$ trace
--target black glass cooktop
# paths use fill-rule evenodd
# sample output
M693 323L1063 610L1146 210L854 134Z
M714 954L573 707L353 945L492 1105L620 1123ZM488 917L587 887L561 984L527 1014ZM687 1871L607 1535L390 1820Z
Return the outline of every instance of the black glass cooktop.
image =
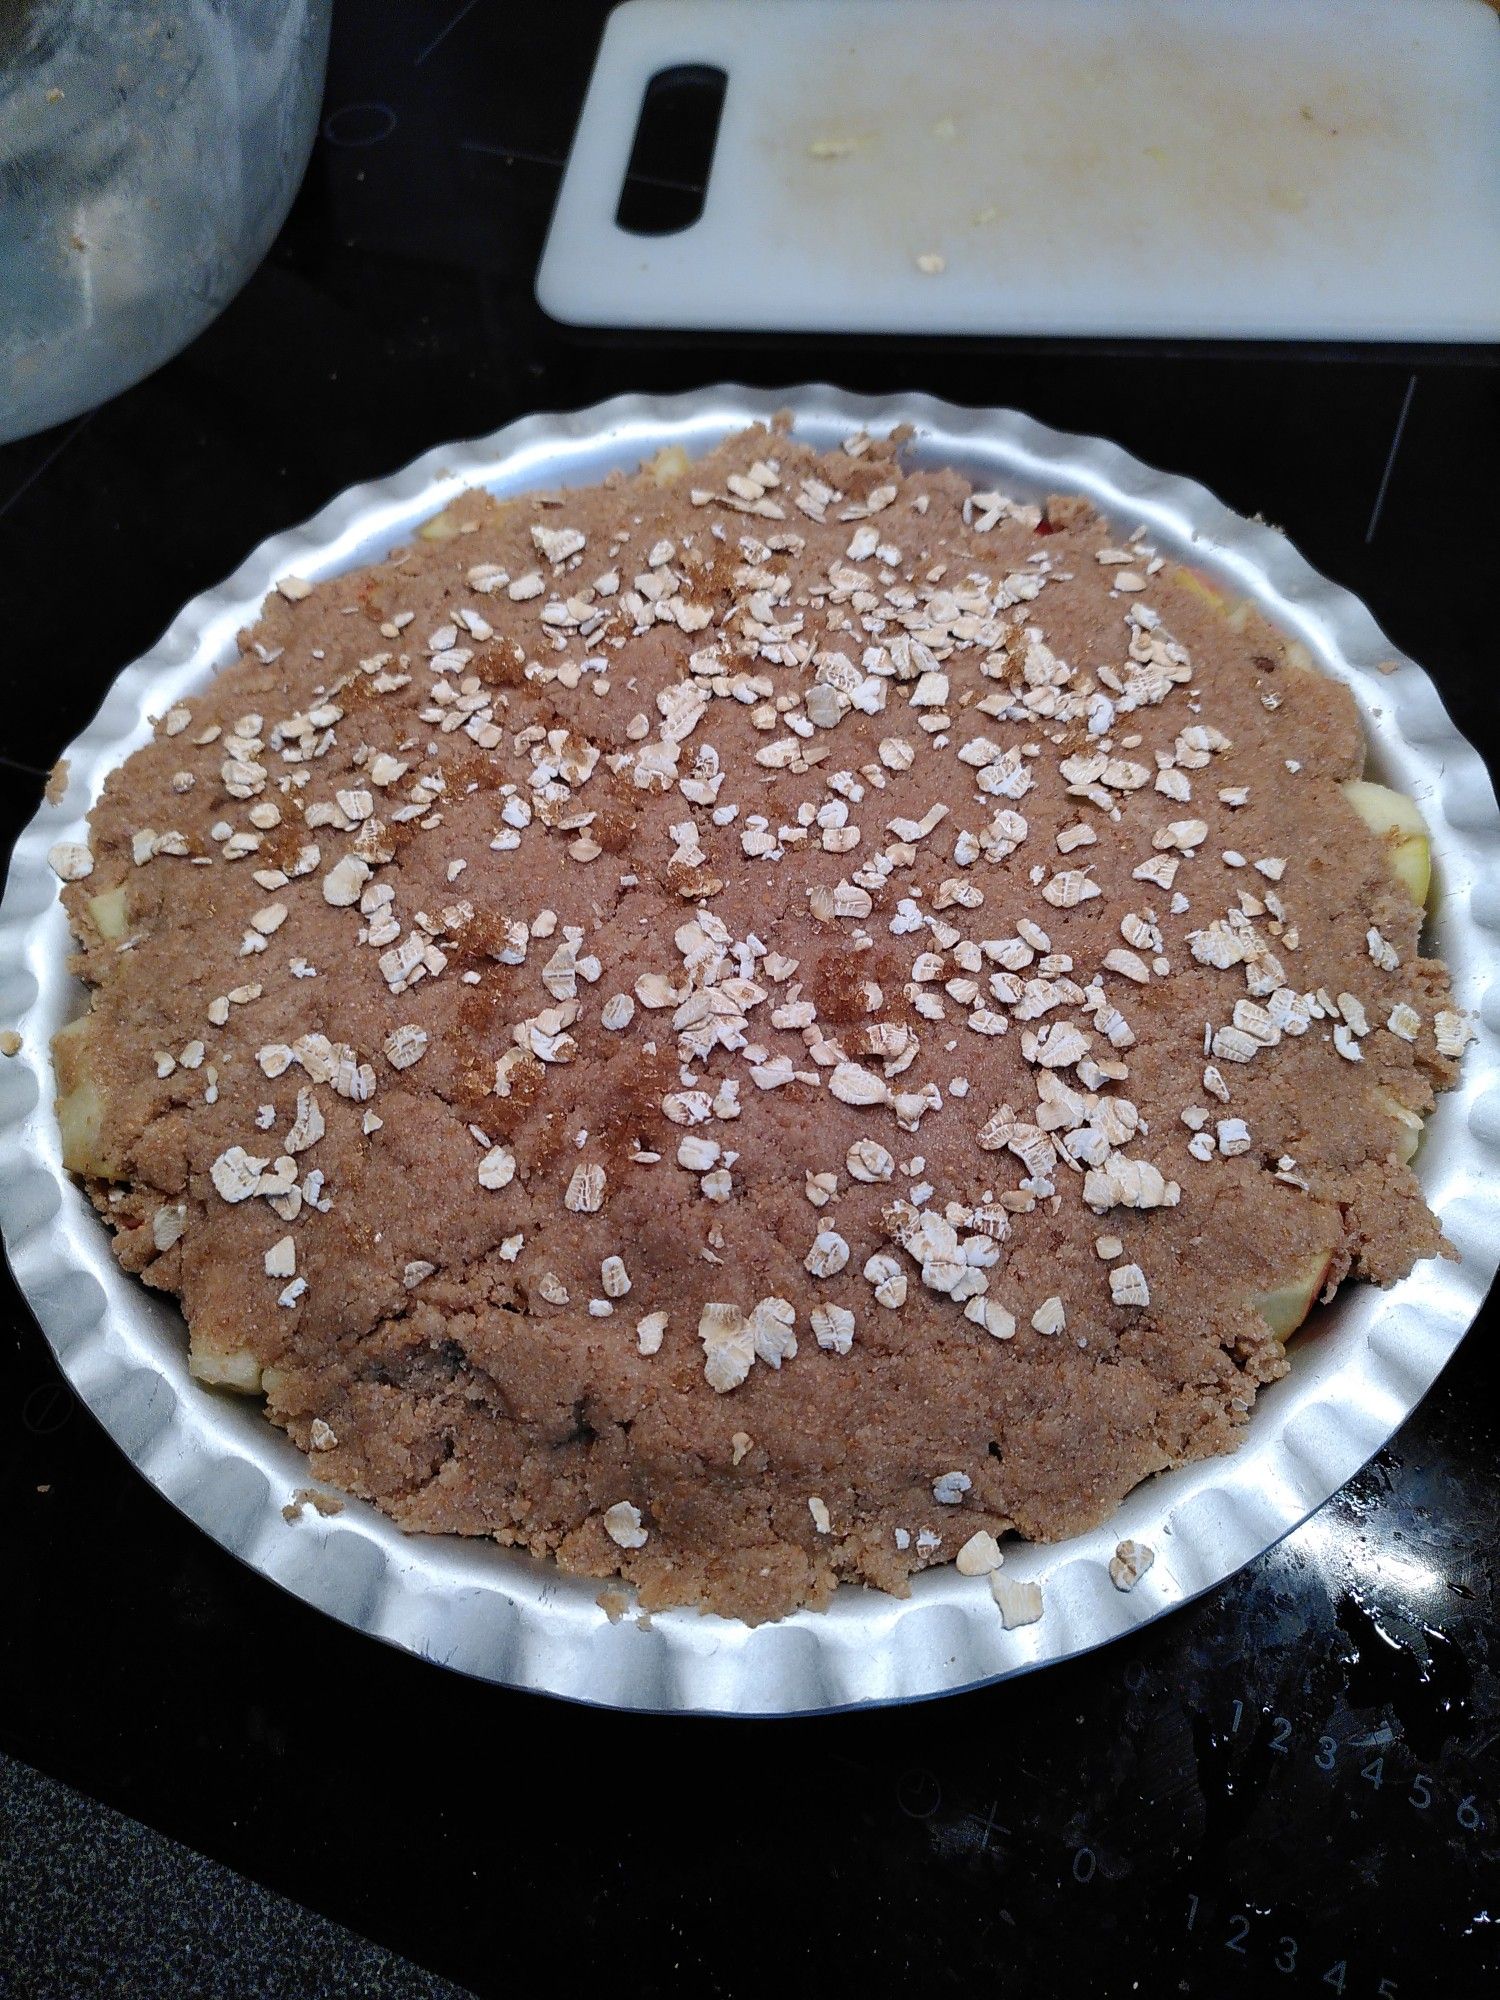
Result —
M1500 1967L1500 1693L1493 1642L1499 1530L1492 1311L1392 1446L1304 1528L1211 1597L1086 1660L934 1705L788 1723L658 1720L584 1710L468 1682L361 1638L285 1597L186 1524L135 1475L68 1389L8 1279L0 1316L0 1994L307 1995L572 1991L609 1979L640 1995L882 1992L1412 1996L1480 1991ZM157 376L84 421L0 451L0 575L7 590L0 807L7 841L35 808L43 774L121 667L264 536L436 442L623 390L827 378L861 391L917 387L963 402L1014 404L1059 427L1104 434L1283 526L1314 564L1364 597L1394 641L1429 666L1461 728L1494 757L1500 378L1494 352L1442 355L576 335L545 322L532 300L534 270L604 9L449 0L360 8L338 8L323 130L298 204L267 263L215 326Z

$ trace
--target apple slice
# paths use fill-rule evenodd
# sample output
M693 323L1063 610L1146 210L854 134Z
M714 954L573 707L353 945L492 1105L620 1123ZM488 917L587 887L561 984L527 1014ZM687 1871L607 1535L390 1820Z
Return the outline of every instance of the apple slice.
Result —
M249 1395L260 1393L263 1387L261 1366L253 1353L246 1349L230 1349L219 1347L195 1331L190 1338L189 1371L193 1378L209 1386Z
M1333 1260L1330 1253L1324 1252L1295 1273L1286 1283L1272 1290L1252 1296L1250 1304L1283 1343L1305 1319L1326 1279Z
M691 461L682 445L672 444L661 448L651 459L647 460L643 469L649 471L655 484L660 487L673 484L688 472Z
M431 517L417 528L416 533L420 539L433 542L455 538L461 531L460 520L449 510L445 509Z
M116 941L125 935L127 924L126 890L123 884L113 889L102 892L89 898L86 906L88 914L102 937L109 941Z
M1396 1155L1401 1164L1409 1164L1417 1151L1424 1125L1422 1117L1409 1109L1392 1094L1382 1088L1376 1088L1375 1095L1378 1103L1397 1128L1393 1141Z
M51 1045L58 1088L56 1110L63 1143L63 1162L68 1171L91 1178L119 1179L124 1177L118 1164L109 1156L103 1139L104 1101L87 1065L92 1016L85 1014L56 1034Z
M1252 614L1252 605L1246 600L1227 597L1221 588L1202 572L1186 566L1180 566L1175 572L1176 580L1223 616L1230 629L1238 633L1246 628Z
M1176 581L1206 602L1214 609L1222 612L1226 609L1228 600L1211 580L1201 572L1184 565L1177 568L1173 573Z
M1430 840L1427 826L1417 805L1409 796L1369 780L1345 781L1340 788L1360 818L1385 847L1390 870L1405 887L1418 907L1425 907L1430 883Z

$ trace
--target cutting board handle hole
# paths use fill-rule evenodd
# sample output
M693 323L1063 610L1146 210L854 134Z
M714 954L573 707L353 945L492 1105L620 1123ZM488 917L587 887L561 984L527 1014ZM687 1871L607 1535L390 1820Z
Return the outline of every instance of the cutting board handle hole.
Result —
M725 70L713 65L681 64L659 70L647 84L615 219L620 230L640 236L661 236L683 232L699 220L703 210L728 80Z

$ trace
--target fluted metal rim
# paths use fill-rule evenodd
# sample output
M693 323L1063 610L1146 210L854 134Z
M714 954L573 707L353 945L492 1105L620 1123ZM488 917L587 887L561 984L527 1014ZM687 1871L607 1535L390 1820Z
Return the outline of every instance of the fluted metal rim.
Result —
M1500 811L1480 756L1456 731L1429 676L1391 647L1359 600L1315 572L1278 531L1234 515L1201 485L1151 469L1107 441L1058 433L1012 410L966 410L921 394L857 397L827 384L764 392L725 385L675 396L623 396L576 413L531 415L483 439L437 447L391 477L350 488L304 524L264 541L224 583L188 603L149 653L118 675L95 718L70 749L66 794L42 807L16 843L0 913L0 1021L22 1032L21 1054L0 1065L0 1226L16 1277L74 1388L154 1486L224 1546L295 1595L371 1635L482 1679L593 1703L639 1710L772 1715L921 1699L1027 1671L1119 1637L1217 1585L1304 1520L1382 1446L1425 1393L1473 1320L1500 1261L1500 1062ZM116 1267L100 1220L62 1168L47 1044L84 997L66 969L69 933L45 855L56 840L77 839L107 773L150 735L150 717L201 686L225 662L279 576L329 577L378 557L468 486L505 494L592 481L673 442L693 453L784 408L820 448L855 430L913 426L912 455L1016 492L1082 491L1123 531L1143 522L1156 540L1252 599L1356 695L1371 741L1371 771L1418 798L1434 835L1435 902L1429 932L1479 1030L1460 1084L1429 1119L1417 1171L1461 1262L1430 1262L1388 1291L1348 1287L1296 1345L1290 1376L1261 1392L1239 1452L1147 1481L1105 1526L1061 1544L1008 1551L1006 1574L1044 1584L1042 1622L1005 1632L985 1585L947 1568L918 1577L907 1600L845 1585L828 1608L757 1628L685 1610L611 1623L597 1603L598 1585L491 1543L406 1535L364 1502L286 1523L281 1506L312 1477L307 1460L252 1407L215 1395L189 1380L180 1313ZM1159 1560L1130 1595L1111 1587L1106 1560L1126 1535L1153 1544Z

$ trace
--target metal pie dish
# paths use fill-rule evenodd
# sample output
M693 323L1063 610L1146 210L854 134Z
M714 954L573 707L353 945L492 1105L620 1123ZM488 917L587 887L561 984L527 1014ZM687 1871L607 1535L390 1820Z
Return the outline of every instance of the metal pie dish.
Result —
M306 524L264 542L226 582L186 605L155 648L118 676L94 720L70 749L66 794L42 808L17 841L0 912L0 1023L22 1033L22 1051L0 1064L0 1225L15 1276L75 1390L155 1488L234 1555L304 1600L371 1635L485 1680L598 1704L651 1711L773 1715L922 1699L1028 1671L1115 1639L1221 1583L1325 1503L1392 1435L1436 1377L1476 1315L1500 1258L1500 981L1487 989L1500 937L1500 812L1481 757L1456 731L1429 676L1394 651L1360 602L1313 571L1279 532L1231 514L1200 485L1151 470L1112 444L1054 432L1013 411L961 409L918 394L867 399L819 385L773 393L722 387L671 397L626 396L571 415L534 415L476 442L438 447L390 478L349 489ZM46 854L55 841L80 838L107 773L152 735L151 718L208 683L281 575L323 579L379 559L468 486L503 496L592 483L675 442L697 457L737 428L791 409L799 435L823 450L855 430L914 426L909 456L1023 497L1082 492L1121 534L1142 523L1158 545L1248 598L1355 694L1369 739L1368 774L1415 797L1432 831L1434 883L1423 946L1449 963L1456 999L1477 1028L1457 1088L1439 1097L1414 1166L1460 1262L1429 1260L1388 1291L1350 1284L1295 1337L1288 1376L1260 1391L1237 1452L1149 1478L1096 1530L1053 1545L1007 1542L1005 1575L1043 1585L1042 1620L1007 1632L984 1581L945 1567L918 1575L904 1600L845 1584L828 1607L757 1627L687 1609L608 1619L597 1582L487 1541L408 1535L364 1501L287 1521L282 1507L315 1479L310 1463L255 1404L206 1389L189 1379L182 1313L115 1264L105 1225L63 1167L48 1043L88 998L67 967L71 936ZM1128 1595L1112 1586L1107 1561L1124 1537L1151 1544L1158 1559Z

